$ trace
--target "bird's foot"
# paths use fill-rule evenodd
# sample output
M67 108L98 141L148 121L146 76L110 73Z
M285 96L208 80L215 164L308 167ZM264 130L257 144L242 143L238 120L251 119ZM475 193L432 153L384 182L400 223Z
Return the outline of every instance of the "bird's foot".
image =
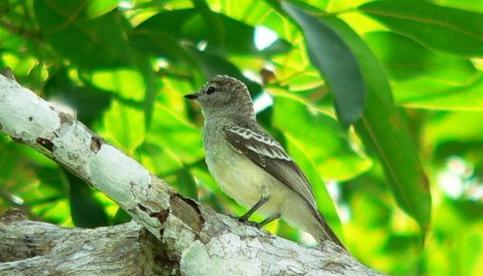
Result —
M274 214L268 217L264 220L260 222L256 222L250 221L244 216L239 217L232 215L228 215L232 218L235 219L244 224L260 229L271 222L281 217L279 213L276 214Z
M244 216L239 217L234 215L229 215L231 218L236 220L246 225L258 228L260 228L263 226L259 224L261 223L250 221Z

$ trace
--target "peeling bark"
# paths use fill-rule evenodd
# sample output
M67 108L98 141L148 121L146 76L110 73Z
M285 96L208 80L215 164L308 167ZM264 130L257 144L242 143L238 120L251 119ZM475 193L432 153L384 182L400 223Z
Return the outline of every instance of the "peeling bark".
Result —
M27 89L21 86L13 79L0 75L0 121L1 131L13 138L38 150L51 158L115 201L161 243L157 244L164 257L160 259L177 264L177 272L186 275L276 275L373 275L377 273L362 265L346 252L330 241L325 242L320 248L308 248L268 234L263 231L240 223L192 200L181 196L162 180L151 174L136 161L94 134L84 125L72 116L43 100ZM15 261L31 267L42 264L33 262L34 258ZM72 265L71 274L78 267L73 259L64 259L66 266ZM67 230L62 231L94 231L98 230ZM82 253L82 248L75 247L73 251L77 250ZM96 239L92 239L90 243L95 244ZM127 227L120 225L111 228Z
M152 275L169 275L179 270L176 263L163 262L160 253L162 248L152 236L146 233L143 227L134 222L110 227L101 227L94 229L65 229L51 224L26 220L24 217L18 217L16 212L7 214L0 218L0 275Z

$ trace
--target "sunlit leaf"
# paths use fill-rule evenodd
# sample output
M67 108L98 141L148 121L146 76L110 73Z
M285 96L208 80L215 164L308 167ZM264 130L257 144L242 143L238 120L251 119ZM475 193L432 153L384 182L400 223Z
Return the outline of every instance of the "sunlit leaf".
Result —
M378 20L393 30L408 36L433 49L439 50L458 55L473 57L483 57L483 14L435 5L427 1L410 0L400 1L395 1L385 0L383 1L376 1L365 4L359 7L362 12Z
M393 79L391 83L397 103L412 107L434 109L461 110L483 110L483 93L481 76L470 60L428 50L418 43L404 36L389 32L373 32L365 35L365 39L386 70Z
M428 79L428 83L433 82L445 83L449 86L461 85L474 77L477 71L470 60L464 58L431 51L415 41L405 36L393 32L383 31L365 33L364 39L368 45L380 61L390 76L396 80L401 81L413 79L421 76Z
M467 0L439 0L435 1L432 1L438 4L455 8L463 9L471 11L483 12L483 2L479 1Z
M142 111L136 108L133 108L122 104L117 101L112 101L110 108L106 112L103 118L104 129L101 132L106 139L113 142L128 152L131 153L144 141L145 133L144 115Z
M118 0L91 0L88 5L86 9L86 14L89 18L93 18L99 16L100 16L111 11L117 7L120 1Z
M154 110L154 115L153 119L154 123L146 136L146 142L149 143L161 146L166 152L171 152L171 155L182 163L190 163L200 159L203 155L201 139L201 130L197 128L190 123L181 115L174 112L164 105L156 103ZM163 166L162 162L159 166Z
M345 180L350 179L368 169L371 162L355 152L349 143L347 136L335 119L325 114L315 107L308 104L296 98L281 94L276 95L274 105L273 124L292 141L296 141L299 146L308 156L312 161L323 179L328 180Z
M349 46L357 58L362 70L367 93L367 101L362 118L355 125L357 131L366 145L373 149L384 169L389 187L400 207L417 220L424 233L429 228L431 208L431 198L428 181L418 156L418 151L403 119L398 113L393 101L388 81L385 77L385 72L371 51L358 35L347 25L339 19L332 17L324 17L322 20L333 27Z
M301 144L296 139L292 139L290 136L286 136L287 140L287 147L289 152L297 164L299 165L310 182L314 196L316 200L317 206L321 213L331 226L334 231L337 232L339 237L343 237L343 232L339 217L335 208L334 202L330 196L324 182L317 171L312 160L308 156L307 152L304 151Z
M483 111L483 73L477 74L466 83L461 86L454 86L454 83L450 88L446 83L442 84L425 80L418 80L401 83L395 83L394 88L397 92L398 102L405 106L417 108L422 108L440 110L467 111Z
M112 91L120 94L123 98L137 100L142 100L144 95L145 83L142 75L137 71L132 69L124 68L125 69L107 70L97 70L91 73L90 80L91 84L100 89Z
M481 123L483 118L483 112L449 112L442 114L438 113L429 118L429 124L425 127L424 134L425 141L428 143L435 144L447 142L455 140L468 143L473 142L483 142L483 124Z

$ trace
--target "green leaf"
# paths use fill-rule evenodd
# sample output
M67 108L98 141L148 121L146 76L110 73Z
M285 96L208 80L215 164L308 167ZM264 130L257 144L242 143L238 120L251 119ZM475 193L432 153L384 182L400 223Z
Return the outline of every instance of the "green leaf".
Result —
M200 51L196 49L192 49L192 52L200 64L206 79L209 79L217 75L228 75L236 78L240 80L246 84L248 88L251 93L256 95L262 91L262 87L257 83L246 78L238 68L233 64L229 61L222 57L205 51Z
M360 118L364 106L365 92L364 83L359 66L353 54L348 46L334 30L331 26L319 20L315 17L283 1L281 6L301 28L304 34L307 45L307 50L312 63L323 75L327 82L329 87L333 93L335 100L335 108L339 119L343 126L347 126Z
M359 7L361 11L384 24L391 29L414 39L426 46L433 49L467 57L483 57L483 14L440 6L424 1L415 0L395 1L376 1L365 4Z
M407 128L406 124L398 113L393 101L390 87L383 69L372 52L359 36L347 25L336 17L324 17L320 19L333 27L349 46L356 56L361 67L366 87L367 95L366 106L362 117L355 125L355 129L361 137L365 145L373 149L384 169L388 186L391 190L399 206L416 220L424 233L429 228L431 209L431 196L428 181L421 164L417 147Z
M108 94L107 91L103 91L91 86L86 86L76 85L72 80L68 78L65 68L58 70L55 74L50 77L44 88L45 95L50 98L72 107L76 112L78 120L89 126L96 120L100 118L102 114L109 106L112 95Z
M424 130L424 139L427 147L430 147L436 150L439 145L450 142L458 142L462 144L466 144L469 148L473 144L477 145L483 143L483 124L481 123L483 116L483 112L439 112L429 117ZM483 151L483 146L479 148Z
M176 36L176 28L168 29L164 29L162 24L165 22L161 18L157 19L158 17L155 16L147 20L134 29L133 31L129 33L129 43L140 52L149 54L158 57L162 57L173 63L185 63L192 66L196 64L189 52L179 45L178 40L179 40ZM170 16L165 19L169 20ZM176 16L172 19L175 20Z
M88 18L86 14L87 0L77 1L49 0L35 0L34 5L35 14L38 22L41 33L51 45L60 55L65 57L78 66L88 68L112 67L116 66L129 65L130 58L128 45L125 32L129 24L122 14L116 10L95 18Z
M370 167L370 161L359 156L352 150L346 138L346 134L335 119L323 113L316 108L290 95L280 93L276 93L273 110L273 125L284 134L288 151L307 176L310 181L318 207L338 233L343 233L339 218L332 200L322 179L341 180L349 179L366 170Z
M392 78L391 84L397 103L410 107L433 109L460 110L483 110L483 100L482 75L468 59L428 50L418 43L404 36L390 32L373 32L365 35L365 39L386 70Z
M86 9L86 15L90 18L92 18L100 16L111 11L117 7L119 3L119 0L91 0L88 5Z
M215 49L215 52L222 52L224 49L224 38L226 34L225 31L221 17L216 14L217 13L212 12L205 0L192 0L194 5L201 15L203 21L202 24L206 30L206 26L210 26L208 36L203 38L208 39L208 43L211 48ZM193 26L200 26L200 24L196 24ZM216 47L212 47L213 44Z
M185 167L182 168L182 169L177 172L177 189L183 196L197 200L198 198L196 182L195 181L189 170Z
M159 103L155 103L153 122L156 122L149 130L146 136L146 144L156 146L169 155L166 155L166 159L172 159L166 164L162 162L157 164L159 172L165 172L174 168L179 168L184 163L191 163L202 158L203 155L201 137L201 131L185 119L182 115L177 113L170 108ZM162 168L166 165L170 165L167 168ZM157 148L151 148L153 152Z
M287 144L287 148L290 154L306 175L311 185L318 208L331 226L332 229L337 233L339 237L343 237L342 226L333 201L329 194L324 182L320 176L314 164L310 158L308 153L303 150L303 145L293 137L286 135Z
M393 32L383 31L377 31L364 34L364 39L384 67L390 77L398 81L404 81L422 77L426 78L433 82L448 83L448 86L452 85L455 86L462 83L466 83L469 79L474 78L477 71L470 60L463 58L429 50L422 45L407 37Z
M145 80L143 79L143 75L139 72L135 70L126 68L119 68L121 69L107 70L96 70L92 72L89 76L89 83L99 89L111 91L116 93L123 97L124 99L128 99L140 101L144 98L143 92L146 88Z
M273 125L285 134L285 136L298 145L304 151L324 180L337 180L341 181L350 179L370 168L371 162L367 159L359 155L354 151L349 143L347 136L336 120L315 107L287 94L276 93L273 110Z
M466 111L483 111L483 74L481 73L476 75L461 86L449 86L446 84L430 83L424 80L418 80L402 83L395 83L394 88L397 92L396 96L399 103L405 106L417 108L421 108L441 110Z
M131 216L128 213L121 208L118 208L118 209L115 215L112 220L112 225L116 225L126 223L132 220Z
M144 113L138 109L122 104L116 100L111 102L111 105L103 117L104 129L99 131L106 140L111 141L118 145L129 153L133 153L136 148L144 141L145 135L145 126Z
M466 10L479 12L483 12L483 2L481 1L467 0L438 0L437 2L438 4L450 7Z
M76 227L91 228L108 225L108 218L101 203L94 198L91 190L84 181L69 172L64 170L66 176L68 180L70 189L69 194L70 202L69 200L72 219Z
M182 9L184 10L165 11L161 12L145 21L134 29L134 33L138 38L142 38L145 34L150 35L150 39L156 42L156 46L160 49L167 47L163 41L167 37L175 40L168 41L169 45L181 40L187 40L196 45L201 42L205 42L210 39L206 49L223 49L225 53L247 55L270 55L287 52L291 46L288 42L282 39L277 39L270 45L266 48L261 50L257 49L254 42L255 34L255 28L249 25L222 14L204 10L201 14L197 9ZM151 47L145 43L138 40L137 44ZM215 27L205 21L208 16L210 23L215 22ZM150 34L156 34L161 33L162 37L151 36ZM237 34L234 36L229 34Z
M143 73L144 81L146 84L144 96L143 107L144 114L145 120L145 128L149 130L152 120L152 119L156 97L157 92L161 86L161 82L157 80L155 73L148 59L143 57L137 58L138 66L139 70Z

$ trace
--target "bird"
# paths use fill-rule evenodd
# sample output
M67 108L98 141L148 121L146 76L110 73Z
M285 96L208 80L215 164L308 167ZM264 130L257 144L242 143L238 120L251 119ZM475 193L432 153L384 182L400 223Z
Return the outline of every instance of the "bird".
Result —
M184 96L188 99L196 101L200 104L204 118L203 133L203 141L205 153L205 159L208 169L215 180L222 188L223 192L240 204L251 208L238 219L242 222L249 223L250 217L256 210L267 217L257 225L262 227L274 220L281 218L311 235L319 244L326 240L330 240L345 250L344 246L317 208L310 183L299 167L287 153L280 143L272 136L257 122L252 100L248 88L241 80L225 75L217 75L207 82L199 91Z

